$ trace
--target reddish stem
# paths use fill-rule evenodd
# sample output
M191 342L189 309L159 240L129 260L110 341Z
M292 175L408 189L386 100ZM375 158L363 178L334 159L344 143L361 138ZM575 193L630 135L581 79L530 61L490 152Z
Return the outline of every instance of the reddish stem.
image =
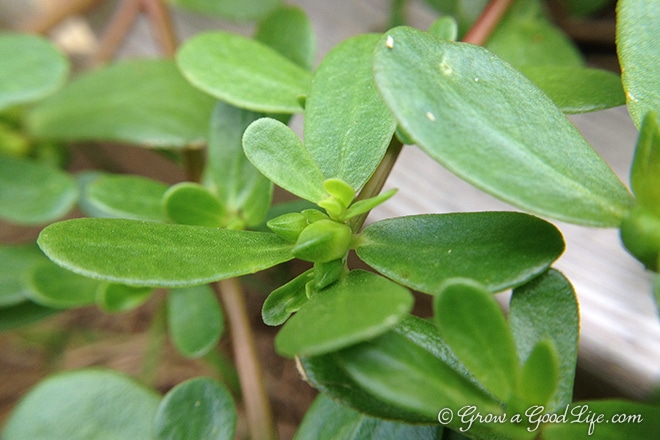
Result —
M506 12L513 3L514 0L492 0L486 7L480 16L469 31L466 34L463 39L464 42L471 43L477 45L484 45L494 30L498 25Z
M122 4L117 8L107 26L97 51L92 60L92 65L98 65L103 64L113 58L136 20L141 8L142 0L123 0Z
M143 7L149 17L153 30L164 54L169 57L174 57L177 47L177 39L170 13L168 8L162 0L142 0Z
M76 14L86 11L102 1L103 0L59 0L55 5L51 5L45 12L22 24L19 28L20 31L41 34L45 34L64 20L70 16Z

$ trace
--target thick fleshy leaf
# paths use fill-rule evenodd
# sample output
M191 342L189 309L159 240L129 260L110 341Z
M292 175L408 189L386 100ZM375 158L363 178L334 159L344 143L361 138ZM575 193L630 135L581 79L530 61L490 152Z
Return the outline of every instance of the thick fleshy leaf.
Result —
M6 307L24 302L29 295L30 286L28 281L28 277L33 267L47 260L35 244L9 246L0 245L0 307Z
M188 439L211 440L233 440L235 435L237 415L235 405L229 392L220 383L208 378L194 378L181 383L167 393L158 407L154 421L154 440L183 440Z
M660 431L660 406L620 400L602 400L600 401L587 401L575 402L566 408L566 422L542 425L543 440L580 440L589 438L608 439L655 439Z
M307 94L312 74L264 44L236 34L221 32L209 32L197 35L186 41L177 54L177 62L184 75L194 86L219 99L235 106L254 111L277 113L297 113L303 110L299 98Z
M254 226L262 222L270 206L272 195L272 182L260 173L247 159L244 153L242 140L244 132L250 123L259 118L259 114L244 110L219 102L213 112L207 152L207 161L204 172L203 180L205 185L215 193L225 206L228 212L233 215L238 215L250 226Z
M99 281L86 277L77 274L60 267L50 261L46 261L33 269L30 282L31 288L28 295L30 299L39 304L45 306L58 309L66 309L87 306L95 303L96 296L96 292L99 287Z
M549 411L557 411L571 402L578 349L579 321L579 311L575 292L566 278L561 273L551 270L529 283L514 290L510 303L509 316L509 323L515 339L519 357L524 364L535 346L542 340L552 341L558 355L559 365L559 382L552 398L546 407Z
M293 6L284 6L275 10L259 23L255 36L255 39L269 46L291 61L307 70L312 70L316 54L316 38L310 20L301 8Z
M467 279L447 282L434 301L435 319L443 337L456 355L468 369L473 376L499 399L506 402L515 390L519 369L519 362L512 333L497 302L491 293L477 283Z
M551 22L546 11L546 5L539 0L529 0L515 2L487 41L486 47L516 67L527 66L555 65L566 66L582 66L584 62L581 54L576 44L556 26Z
M622 71L622 79L627 100L628 110L637 127L641 127L644 118L649 110L660 111L660 88L658 84L660 77L660 40L656 37L660 32L660 3L653 0L622 0L617 3L617 26L616 33L617 51Z
M125 312L138 307L148 300L154 290L147 287L137 287L118 284L106 283L100 285L96 292L96 302L99 307L106 312L113 313Z
M69 64L66 58L54 45L44 38L32 35L23 34L5 33L0 36L0 57L3 61L0 65L0 110L11 106L35 101L54 92L64 84L69 71Z
M430 4L444 15L453 16L456 20L459 27L459 34L461 35L465 33L479 16L488 3L488 0L472 0L468 1L442 0L426 0L426 2Z
M66 268L87 276L130 285L159 287L177 287L192 286L256 272L292 259L291 249L292 245L269 233L229 230L182 225L175 225L119 219L76 219L50 225L41 232L38 243L47 256Z
M280 4L283 0L167 0L171 3L195 11L205 14L214 15L224 18L236 20L253 20L263 17Z
M161 200L168 188L166 184L140 176L120 175L102 175L95 179L85 186L84 195L85 201L95 215L105 217L114 217L139 220L159 221L163 223L166 219L161 204Z
M262 118L252 123L245 132L243 139L243 146L247 157L263 174L279 186L302 198L316 203L326 197L326 193L323 187L324 176L314 159L298 137L288 126L274 119L268 118Z
M113 65L84 74L35 108L29 116L29 129L35 136L68 140L109 140L130 143L148 147L182 148L192 144L201 144L206 140L209 118L215 101L191 86L181 75L172 61L143 59L119 62Z
M660 128L656 112L649 112L643 122L637 144L631 172L631 186L639 204L660 217Z
M217 344L224 328L224 319L220 305L212 289L207 284L185 288L173 289L168 293L167 312L170 335L177 349L187 357L196 358L204 355Z
M80 370L51 376L34 387L20 402L9 419L2 434L3 440L90 440L143 439L150 438L153 418L160 400L160 396L131 379L116 372L101 370Z
M59 310L39 305L29 301L28 301L7 307L0 307L0 332L4 331L13 330L20 327L27 326L49 317L59 312Z
M387 33L393 42L391 49L384 37L376 48L374 66L376 82L382 95L405 132L427 153L454 173L480 188L518 207L542 215L580 224L599 226L618 226L632 203L631 195L617 177L549 98L526 77L485 49L470 44L449 42L410 28L401 27Z
M539 405L545 406L555 393L559 378L559 356L551 340L546 339L538 342L531 351L521 370L517 387L516 395L524 402L524 409Z
M351 38L343 42L328 53L315 73L305 107L304 138L305 147L321 171L325 179L338 178L346 182L355 190L359 190L378 166L390 142L396 126L395 122L390 112L384 104L374 85L372 70L372 52L380 36L373 34L368 34Z
M601 110L625 104L626 100L620 77L614 73L597 69L563 66L523 66L519 69L550 97L553 101L564 113L571 114L583 113Z
M311 356L331 352L374 337L390 329L406 315L413 305L413 298L408 290L378 275L360 270L351 272L343 279L314 295L284 326L275 339L275 346L278 352L287 356ZM363 310L369 310L368 314Z
M409 216L383 220L370 225L360 234L356 249L357 255L365 262L383 274L409 287L430 294L435 294L446 280L452 278L471 278L483 284L489 291L496 292L521 284L543 272L560 256L564 249L563 240L560 233L553 225L540 219L524 214L512 212L483 212Z
M430 425L413 425L376 418L366 415L348 407L344 406L321 394L316 399L307 412L303 421L295 435L294 440L397 440L401 439L436 440L440 438L443 427Z
M218 198L202 185L190 182L182 182L171 187L165 194L162 201L164 210L167 215L173 222L181 224L211 227L224 227L228 220L225 207Z
M68 174L58 169L32 161L0 155L0 218L17 224L34 225L43 224L57 219L63 216L73 208L78 196L78 190L75 180Z
M308 300L306 293L306 284L314 279L314 270L310 269L287 283L271 292L264 302L262 308L262 319L265 324L273 326L277 326L283 324L289 317L292 314L299 310Z
M449 16L442 16L435 21L434 21L427 31L438 38L447 40L452 41L456 41L458 37L458 26L457 22L453 17Z

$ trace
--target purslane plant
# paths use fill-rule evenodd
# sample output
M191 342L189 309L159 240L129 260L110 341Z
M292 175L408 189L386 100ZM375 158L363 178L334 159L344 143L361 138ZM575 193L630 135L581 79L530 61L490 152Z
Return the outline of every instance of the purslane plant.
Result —
M150 295L152 287L167 287L172 338L183 352L194 357L214 346L222 329L222 316L207 283L257 272L299 257L314 267L271 292L262 308L264 323L283 326L274 343L279 354L296 358L308 382L349 409L322 397L311 409L296 438L323 438L318 427L333 417L349 427L364 423L376 430L439 438L443 425L476 438L582 438L591 426L556 423L563 412L587 406L600 414L639 413L644 423L597 426L598 430L642 438L658 432L658 407L630 402L572 403L579 321L577 300L569 281L550 267L565 249L559 230L544 220L525 213L505 212L418 215L388 219L362 227L366 213L395 194L379 190L402 143L416 144L444 166L475 185L532 214L593 226L620 227L625 246L651 270L657 270L660 246L658 222L658 128L655 95L630 95L636 87L655 89L645 75L659 66L638 58L638 22L660 14L652 2L628 0L619 3L621 63L642 63L644 73L623 78L632 115L642 130L632 172L634 198L564 116L564 112L587 111L622 104L621 84L609 74L573 65L559 67L502 52L508 61L481 47L453 41L460 26L444 18L426 32L406 27L350 38L334 48L311 74L309 45L280 44L264 30L260 41L275 40L273 45L218 31L191 38L178 52L176 63L161 61L118 64L78 79L29 113L30 129L38 136L70 140L102 138L183 149L208 138L208 159L200 181L168 186L136 176L87 176L81 206L92 215L123 218L83 218L51 224L40 233L39 246L50 259L79 276L46 262L34 272L30 293L42 305L67 308L97 302L115 311L135 306ZM34 433L29 416L65 389L89 382L90 391L75 399L82 409L98 392L113 403L109 410L94 409L88 433L118 421L165 439L173 431L196 433L218 426L229 426L219 438L232 438L236 411L222 386L201 379L180 385L162 399L116 374L80 372L62 375L40 385L22 402L3 433L9 440ZM91 111L82 105L91 92L114 77L129 87L120 87L137 107L136 116L120 114L112 91L94 107L100 122L91 126L80 116ZM310 203L308 208L269 218L266 231L249 231L266 219L273 183ZM493 38L493 50L520 30L516 26L534 2L518 2ZM413 300L409 288L434 296L434 321L410 316ZM179 90L176 108L131 90L153 77L156 90ZM461 418L441 418L471 405L494 418L477 419L467 427ZM608 87L583 94L570 94L568 77L588 83L596 79ZM508 321L491 294L513 288ZM285 124L290 113L304 114L304 141ZM135 392L133 418L121 409L122 386ZM350 270L346 258L351 251L376 271ZM197 413L190 409L175 417L190 402L198 401L200 393L206 397ZM107 391L95 384L107 380L118 385ZM204 131L205 118L211 120L208 136ZM176 110L188 108L181 120Z

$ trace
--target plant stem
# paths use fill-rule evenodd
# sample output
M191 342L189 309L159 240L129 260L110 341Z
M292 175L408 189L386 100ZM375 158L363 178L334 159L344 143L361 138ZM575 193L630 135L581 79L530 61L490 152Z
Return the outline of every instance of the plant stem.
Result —
M392 28L398 26L404 25L406 22L406 10L407 0L391 0L390 13L390 20L389 27Z
M70 16L79 13L84 12L102 1L103 0L60 0L43 13L23 23L19 28L20 31L33 33L44 34L48 32L54 27Z
M200 183L205 163L205 160L202 149L196 147L188 146L183 151L183 157L187 179L188 181Z
M144 356L140 376L142 382L149 386L155 386L157 378L157 372L163 352L164 344L165 346L167 328L166 303L163 301L158 307L151 321L147 334L147 345Z
M230 327L233 349L241 386L246 413L248 426L251 438L257 440L276 440L276 434L267 394L262 378L257 352L240 282L235 278L230 278L213 284L214 289L221 296L227 315Z
M97 66L104 63L113 58L133 25L141 9L142 0L123 0L122 4L116 9L103 35L98 49L91 62L92 65Z
M514 0L492 0L487 6L474 24L461 41L478 45L484 45L493 31L497 26L510 6L512 5Z
M142 4L144 9L148 15L154 32L164 54L169 57L174 57L177 47L177 39L169 10L162 0L142 0Z

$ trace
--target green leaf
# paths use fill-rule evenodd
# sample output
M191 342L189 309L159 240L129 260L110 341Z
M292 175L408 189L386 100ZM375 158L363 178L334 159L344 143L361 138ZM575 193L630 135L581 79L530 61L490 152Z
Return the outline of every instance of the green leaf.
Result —
M13 223L28 225L39 225L55 220L63 216L72 209L78 197L78 191L75 180L68 174L55 168L32 161L0 155L0 218Z
M514 290L511 298L509 312L509 323L515 339L519 358L525 363L534 348L540 341L551 340L558 354L559 368L558 372L559 382L554 395L546 407L550 411L557 411L572 401L572 396L578 349L579 323L579 312L577 298L569 281L559 272L552 269L529 283Z
M124 175L102 175L85 186L84 195L85 201L96 216L165 222L166 218L161 205L161 200L168 188L166 184L140 176Z
M204 144L207 135L209 118L215 101L192 87L181 75L172 61L143 59L119 62L104 68L86 73L79 77L53 96L45 100L29 114L29 130L34 136L74 141L81 140L107 140L137 144L148 147L181 148L194 144Z
M235 20L253 20L263 17L280 4L283 0L167 0L171 3L200 13L212 15Z
M467 31L480 15L488 3L488 0L471 0L467 1L447 0L427 0L425 1L444 15L452 16L457 21L459 28L459 35L463 35Z
M28 281L28 277L34 266L47 260L35 244L26 244L24 245L16 245L10 246L0 245L0 307L4 308L24 302L29 295L30 286Z
M396 324L412 308L413 298L408 290L384 278L369 272L357 270L351 272L343 279L316 294L292 317L288 320L275 339L276 350L281 354L287 356L311 356L331 352L374 337L386 331ZM363 310L369 310L368 314Z
M583 113L601 110L625 104L625 96L619 75L604 70L567 66L523 66L519 69L554 101L563 113L572 114Z
M299 66L307 70L312 70L316 54L316 38L310 20L301 8L293 6L283 6L275 10L259 23L254 39L274 49L279 53Z
M325 263L344 258L348 250L352 240L352 231L348 225L330 220L319 220L307 226L300 234L292 250L293 255L297 258L316 263Z
M484 212L420 215L387 219L371 224L360 234L356 249L357 255L365 262L383 274L409 287L430 294L436 294L446 280L452 278L471 278L483 284L489 291L496 292L521 284L543 272L560 256L564 249L563 240L560 233L553 225L540 219L524 214L512 212Z
M41 306L30 301L26 301L9 307L0 307L0 332L17 329L25 326L30 325L49 317L59 312L59 310Z
M295 133L286 125L274 119L268 118L263 118L254 122L246 129L243 139L243 144L246 156L262 173L276 184L288 191L300 197L313 202L318 202L326 197L326 193L323 187L324 178L322 173L314 159Z
M396 193L397 189L391 189L377 196L366 199L360 200L351 205L343 218L348 219L366 213L383 203L393 196Z
M77 273L107 281L131 285L159 287L180 287L197 285L256 272L292 259L291 249L292 245L269 233L229 230L182 225L174 225L118 219L76 219L50 225L41 232L38 243L44 253L59 264Z
M645 208L659 216L660 216L660 129L658 120L655 112L649 112L643 122L641 128L639 137L636 148L631 171L631 186L638 203Z
M531 351L521 370L516 393L519 398L524 402L524 410L536 405L546 405L555 393L559 378L559 365L558 354L551 340L547 339L538 342Z
M568 11L572 15L583 16L587 16L593 14L597 12L604 7L612 3L612 0L559 0L562 4Z
M428 32L438 38L451 41L456 41L458 37L458 24L455 18L448 16L442 16L434 21L430 27L429 26Z
M321 394L316 399L307 412L293 440L396 440L403 439L436 440L441 437L442 428L438 426L413 425L379 419L362 414L348 407L344 406Z
M90 369L63 373L52 376L41 382L23 397L6 424L1 437L5 440L90 440L143 439L150 438L152 421L160 399L157 394L124 375L110 371Z
M203 179L204 185L217 195L230 214L241 217L250 226L254 226L262 222L270 206L272 195L272 183L255 168L247 159L244 153L242 138L245 130L249 124L260 117L260 115L219 102L216 106L212 116L211 129L207 151L207 162L205 167Z
M277 113L296 113L303 111L298 98L307 94L311 77L310 72L297 65L266 45L236 34L221 32L209 32L197 35L186 41L177 54L177 62L185 77L195 86L207 93L234 106L254 111Z
M565 422L544 425L542 429L544 440L581 440L587 438L594 438L612 440L625 438L632 439L655 439L660 431L660 406L620 400L604 400L602 401L582 401L571 404L561 415L566 414Z
M262 319L265 324L272 326L277 326L283 324L289 317L293 313L297 312L308 300L305 285L314 279L314 269L309 269L284 285L272 291L263 303L262 310Z
M506 402L515 390L519 369L519 362L513 336L508 326L501 309L492 294L473 281L465 279L447 282L434 301L435 320L439 327L441 334L456 355L468 369L473 376L499 399Z
M339 178L347 183L356 190L360 189L375 170L384 155L396 127L395 122L374 86L372 70L372 52L380 36L373 34L368 34L351 38L343 42L328 53L316 71L305 107L304 136L306 148L326 179Z
M51 43L44 38L32 35L11 33L2 33L0 37L0 57L3 61L0 67L0 110L15 105L36 101L54 92L64 84L69 71L69 63L65 56Z
M516 67L553 65L578 67L584 64L583 58L576 44L556 26L551 22L546 11L546 6L539 0L516 1L489 37L486 47L493 52Z
M129 311L138 307L148 300L153 292L152 288L125 286L127 285L106 283L99 286L96 292L96 302L99 307L106 312L111 313L117 313Z
M224 328L224 319L220 305L212 289L207 284L185 288L173 289L169 291L167 306L168 323L171 337L177 349L186 357L195 358L203 356L217 344Z
M430 353L409 341L404 337L391 331L373 340L345 349L338 353L340 363L352 379L372 395L394 406L423 416L427 423L437 422L439 411L445 408L456 410L467 405L476 405L482 413L500 414L500 406L469 380L456 372ZM454 427L459 421L457 417L449 427Z
M656 37L660 32L660 3L653 0L622 0L617 3L616 37L617 51L622 72L623 87L626 92L628 110L635 124L639 128L649 110L660 111L660 89L658 85L660 66L660 41Z
M175 223L211 227L224 227L228 222L225 208L219 199L206 188L198 184L190 182L182 182L171 187L165 194L162 201L164 210L168 217Z
M219 383L209 378L194 378L181 383L168 392L162 400L157 410L154 421L154 440L233 440L235 435L237 414L235 405L229 392Z
M633 202L631 196L617 177L549 98L523 75L485 49L470 44L449 42L404 26L387 33L394 41L392 49L382 40L376 48L374 66L376 82L385 100L405 132L409 134L423 150L458 176L513 205L538 214L580 224L599 226L618 226Z
M82 276L62 268L54 264L50 261L46 261L38 265L33 269L30 282L32 287L29 291L28 298L41 305L58 309L66 309L86 306L94 304L99 283L97 280Z

